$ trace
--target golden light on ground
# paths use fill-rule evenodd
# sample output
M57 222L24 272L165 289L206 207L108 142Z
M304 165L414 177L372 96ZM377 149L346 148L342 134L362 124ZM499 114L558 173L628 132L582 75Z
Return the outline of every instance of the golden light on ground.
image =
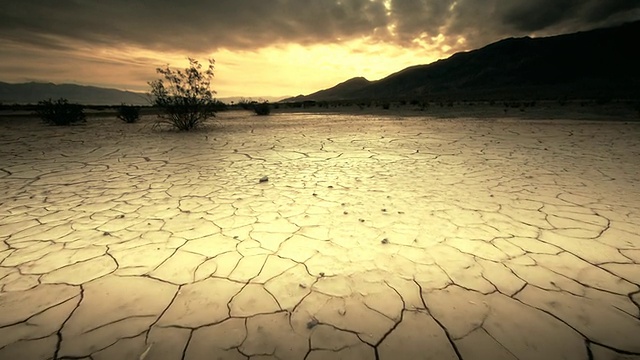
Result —
M490 359L562 358L575 360L620 358L635 359L640 355L640 251L640 194L637 190L637 158L640 124L617 121L582 121L579 105L536 106L517 116L505 119L501 108L488 105L444 107L417 115L413 108L335 113L286 113L260 118L247 111L220 112L218 126L193 133L153 130L154 115L130 125L109 116L92 117L83 125L66 130L40 125L37 117L0 118L0 168L0 246L0 359L236 359L271 354L278 359L419 359L429 354L435 359L470 359L479 354ZM472 115L441 118L432 114L451 115L464 109Z

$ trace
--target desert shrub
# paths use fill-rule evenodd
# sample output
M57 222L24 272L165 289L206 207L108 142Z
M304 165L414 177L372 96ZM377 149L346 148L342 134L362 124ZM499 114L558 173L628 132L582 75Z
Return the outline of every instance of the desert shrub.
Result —
M69 103L67 99L61 98L55 101L50 99L38 102L38 105L36 109L36 113L47 125L67 126L72 124L86 121L86 117L84 113L82 105L78 104Z
M264 102L260 103L254 104L253 109L256 114L261 116L265 116L270 114L271 110L270 106L268 102Z
M118 107L117 114L117 118L127 123L133 123L137 122L140 118L140 107L131 105L122 104L122 105Z
M253 108L254 102L253 102L249 99L242 98L238 101L238 105L243 109L246 110L250 110Z
M216 92L210 89L210 82L214 75L214 59L209 59L209 67L204 71L197 60L188 57L190 65L184 71L172 69L168 67L155 69L165 79L159 79L149 83L154 106L160 110L158 116L160 120L156 125L167 124L178 130L185 131L191 130L200 126L209 118L214 117L218 106L213 96Z
M389 110L390 108L390 103L386 102L382 104L382 108L386 110Z
M211 106L213 108L214 112L228 111L229 110L229 106L225 103L221 101L217 100L215 100Z

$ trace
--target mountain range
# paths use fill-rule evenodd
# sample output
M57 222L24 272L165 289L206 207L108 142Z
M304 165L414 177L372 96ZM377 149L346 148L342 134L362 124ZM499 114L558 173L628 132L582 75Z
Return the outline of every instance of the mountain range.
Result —
M0 103L5 104L34 104L42 100L64 98L73 103L96 105L118 105L122 103L137 105L148 105L149 103L146 94L128 91L90 86L71 84L62 84L31 82L15 84L0 82Z
M0 82L0 104L10 105L13 104L35 104L41 100L65 98L71 102L87 105L119 105L123 103L134 105L149 105L150 103L147 93L126 91L108 88L70 84L39 83L39 82L20 83L14 84L10 83ZM272 97L267 96L254 98L244 97L230 97L218 98L218 100L228 104L254 100L276 102L289 96Z
M369 81L362 77L353 78L328 89L283 100L292 101L371 100L424 99L443 100L540 99L576 98L640 99L640 58L637 54L637 42L640 37L640 20L615 27L541 38L508 38L472 51L457 53L448 58L425 65L413 66L376 81Z

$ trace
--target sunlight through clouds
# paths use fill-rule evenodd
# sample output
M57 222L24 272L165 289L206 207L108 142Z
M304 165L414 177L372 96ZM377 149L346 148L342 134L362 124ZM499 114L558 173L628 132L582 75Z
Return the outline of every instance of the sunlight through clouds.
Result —
M0 1L0 81L13 82L38 81L92 85L139 91L147 91L147 82L156 78L155 67L169 64L173 67L185 67L189 56L202 60L213 57L217 63L214 86L220 96L280 96L308 94L355 77L377 80L412 65L427 64L462 51L472 50L507 37L530 36L546 36L583 30L640 19L640 6L636 0L570 0L559 2L544 0L490 0L482 2L462 0L282 0L271 2L260 0L193 0L187 3L164 0L133 2L123 0L68 2L51 2L24 0L19 2Z
M438 60L439 52L430 55L427 51L423 54L403 51L402 47L381 43L372 43L364 38L336 44L322 44L307 46L292 44L264 48L253 52L237 52L226 50L216 52L213 56L218 59L216 76L219 84L225 88L224 92L218 92L223 96L240 95L250 90L254 96L267 93L290 95L299 95L291 93L291 89L298 89L299 93L306 94L322 88L326 88L356 76L362 76L370 80L375 80L385 77L390 73L417 64L425 64ZM246 69L265 69L265 71L250 72Z
M148 91L147 82L156 78L155 68L169 64L172 68L183 68L188 65L187 56L191 56L203 62L208 58L216 59L214 80L212 86L217 92L219 97L237 96L256 97L271 95L278 96L291 96L310 93L322 88L327 88L356 76L363 76L370 80L377 80L409 66L433 62L441 55L438 51L418 53L405 51L401 46L363 39L358 39L335 44L321 44L306 46L295 44L280 44L251 51L222 49L210 53L186 54L179 52L161 52L126 46L118 48L77 44L72 51L24 49L22 55L26 59L21 62L24 67L37 67L41 57L49 59L52 71L35 72L32 77L25 77L16 71L15 76L5 79L9 81L51 81L59 83L80 83L90 85L99 85L134 91Z

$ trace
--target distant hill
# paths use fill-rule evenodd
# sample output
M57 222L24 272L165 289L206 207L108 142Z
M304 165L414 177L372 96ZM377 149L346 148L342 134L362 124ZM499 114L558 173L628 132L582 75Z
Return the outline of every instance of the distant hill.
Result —
M227 104L236 103L243 101L256 101L261 102L265 101L272 102L277 102L281 100L287 98L291 98L288 96L268 96L248 97L235 96L231 97L227 97L217 98L217 100Z
M147 94L99 87L70 84L39 83L35 82L12 84L10 83L0 82L0 104L10 105L13 104L35 104L41 100L65 98L71 102L87 105L120 105L121 103L137 105L149 105ZM228 104L232 103L237 103L242 100L250 100L276 102L288 96L273 97L275 96L265 96L263 97L228 97L216 99Z
M14 84L0 82L0 103L5 104L34 104L41 100L52 99L65 98L71 102L89 105L118 105L122 103L138 105L148 105L149 103L144 93L140 93L104 88L71 84L64 84L42 83L34 82Z
M372 83L363 77L356 77L339 84L329 89L318 91L312 95L323 100L338 100L342 99L344 94L348 94L356 92L361 90L372 84ZM304 96L295 98L298 99L305 100Z
M299 96L284 101L382 99L436 99L463 100L518 99L605 98L640 99L640 56L636 55L637 42L640 37L640 21L615 27L542 38L508 38L473 51L457 53L447 59L424 65L412 66L378 81L367 81L363 78L354 78L331 88L305 96Z

